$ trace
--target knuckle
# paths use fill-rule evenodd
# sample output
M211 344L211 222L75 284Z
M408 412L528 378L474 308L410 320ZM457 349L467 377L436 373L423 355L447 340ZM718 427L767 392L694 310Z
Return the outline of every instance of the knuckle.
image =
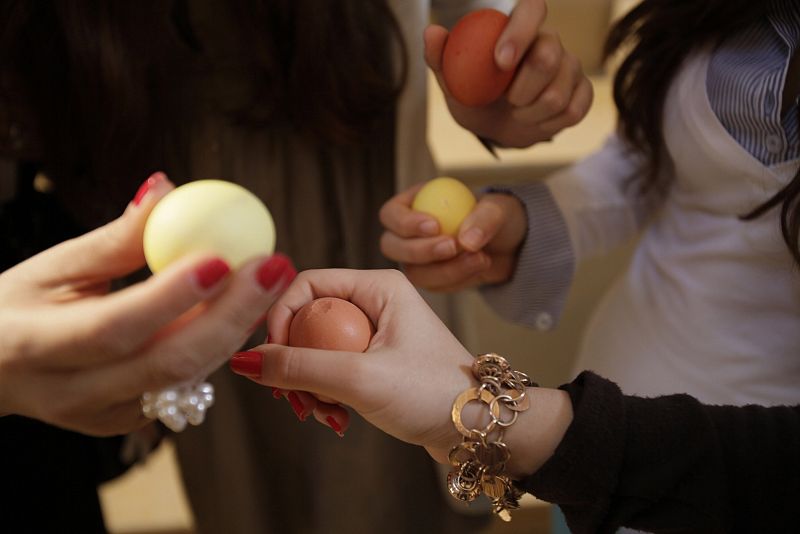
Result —
M569 103L566 96L559 91L553 90L547 90L540 96L540 102L547 112L551 114L556 114L565 110Z
M552 46L545 42L536 47L530 57L531 64L539 71L549 76L555 75L560 65L561 55L558 48Z
M98 314L95 319L88 321L83 331L77 334L77 338L84 337L84 339L75 339L76 344L84 344L87 340L94 349L101 354L111 356L115 356L128 354L133 348L130 340L122 327L122 323L121 319L113 316L102 316Z
M396 269L386 269L382 271L385 275L389 281L397 283L406 283L409 281L404 274L400 270Z
M165 354L154 355L150 359L149 382L158 386L183 383L197 378L202 373L203 368L195 355L184 349L174 348Z

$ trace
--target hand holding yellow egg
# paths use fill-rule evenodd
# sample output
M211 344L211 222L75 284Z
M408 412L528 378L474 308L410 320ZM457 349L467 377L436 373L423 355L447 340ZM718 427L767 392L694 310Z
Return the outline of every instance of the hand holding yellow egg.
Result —
M441 234L456 236L462 222L476 205L476 198L470 189L461 182L453 178L447 177L440 177L429 181L421 188L414 198L412 205L413 210L431 215L439 222Z
M179 187L165 196L155 207L149 216L144 231L143 241L145 257L149 267L155 274L174 261L189 253L211 253L217 255L235 269L253 257L272 254L275 246L275 227L270 213L258 197L239 185L221 180L199 180Z

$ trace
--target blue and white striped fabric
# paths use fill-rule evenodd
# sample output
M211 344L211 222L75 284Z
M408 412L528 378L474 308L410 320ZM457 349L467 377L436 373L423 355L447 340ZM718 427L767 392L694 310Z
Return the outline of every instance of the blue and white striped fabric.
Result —
M720 121L733 138L759 161L770 166L800 157L800 120L797 100L781 105L782 94L789 60L800 45L800 3L795 0L772 0L769 7L770 13L767 19L759 21L745 31L726 40L714 54L709 67L706 86L710 104Z

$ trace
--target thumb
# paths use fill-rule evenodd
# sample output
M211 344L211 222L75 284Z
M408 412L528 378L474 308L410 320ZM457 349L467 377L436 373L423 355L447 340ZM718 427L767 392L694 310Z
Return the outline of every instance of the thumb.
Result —
M175 187L162 172L157 172L148 178L141 186L134 199L128 206L123 215L111 222L88 233L55 246L24 262L27 273L36 282L42 285L49 285L88 280L107 280L127 274L145 265L142 239L146 220L156 203Z
M544 0L520 0L512 11L507 25L497 42L495 49L495 61L500 68L506 71L513 70L519 64L520 60L536 38L547 14L547 8Z
M504 209L503 199L497 199L498 195L488 194L480 199L473 210L469 213L460 226L458 237L458 242L464 249L470 252L477 252L487 245L498 233L506 221L506 213Z
M258 346L246 352L235 354L229 364L233 371L261 384L281 389L311 391L319 395L334 398L343 403L353 406L354 377L362 376L363 372L360 368L366 361L364 354L284 346L270 343Z

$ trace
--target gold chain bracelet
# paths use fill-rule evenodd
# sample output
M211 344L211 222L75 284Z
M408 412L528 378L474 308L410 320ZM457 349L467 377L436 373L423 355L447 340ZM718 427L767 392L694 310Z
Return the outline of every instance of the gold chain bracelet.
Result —
M485 494L491 502L493 511L505 521L511 521L510 510L517 509L522 493L504 472L511 454L503 440L504 430L516 422L519 412L529 409L530 401L525 388L537 386L525 373L512 370L506 358L493 353L478 356L472 364L472 373L481 385L466 390L457 397L452 407L452 419L457 430L464 436L463 441L450 450L449 461L454 468L447 476L448 490L453 497L466 502L474 501L480 494ZM473 401L480 401L488 406L490 421L483 429L468 428L463 425L461 414L464 406ZM507 408L506 420L501 412L501 407Z

